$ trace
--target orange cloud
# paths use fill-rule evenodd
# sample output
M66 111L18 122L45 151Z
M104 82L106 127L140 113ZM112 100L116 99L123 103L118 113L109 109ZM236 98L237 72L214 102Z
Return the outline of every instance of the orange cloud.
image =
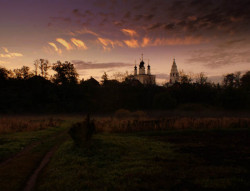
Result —
M123 47L123 43L120 41L114 41L110 39L106 39L104 38L98 37L98 41L102 44L104 50L110 50L110 48L115 48L113 47L118 46Z
M16 52L12 53L8 51L10 50L6 49L8 48L2 47L5 53L6 54L0 54L0 58L7 58L20 57L24 55L20 53L14 53Z
M137 35L137 32L135 30L129 29L122 29L121 31L126 35L128 35L132 37Z
M61 38L57 38L56 41L63 45L67 50L72 50L73 49L70 43L69 43L65 40Z
M86 28L82 28L84 29L73 31L74 32L70 32L67 34L74 36L80 35L83 34L90 34L94 36L100 36L98 34L93 31L90 30Z
M81 49L82 49L86 50L87 48L87 47L84 42L80 40L75 38L71 38L71 42L76 46Z
M140 46L145 47L148 45L149 45L150 41L151 40L147 37L144 37L143 40L142 45Z
M55 43L49 42L48 44L54 48L54 50L60 54L62 53L61 49L58 48Z
M204 43L208 42L208 40L201 37L197 37L187 36L188 37L180 38L156 38L152 45L152 46L156 46L173 45L191 45Z
M0 64L5 64L9 62L3 61L0 60Z
M124 42L128 47L135 48L139 47L138 41L134 39L130 39L132 40L124 40Z
M5 52L5 53L9 53L8 49L4 47L2 47Z

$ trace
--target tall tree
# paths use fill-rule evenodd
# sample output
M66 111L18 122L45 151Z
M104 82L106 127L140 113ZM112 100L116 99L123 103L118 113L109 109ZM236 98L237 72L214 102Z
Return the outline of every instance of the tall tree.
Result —
M49 77L48 76L48 71L51 66L50 65L48 60L44 59L39 59L38 61L38 59L34 61L35 70L33 71L35 71L35 75L38 75L38 69L40 69L40 75L45 78Z
M196 83L202 85L208 84L207 83L207 79L208 79L205 75L205 74L201 72L202 73L199 73L196 77Z
M56 61L58 62L54 64L52 68L56 73L53 80L56 84L66 84L71 83L76 84L78 81L78 76L79 76L75 69L74 65L67 61L64 62L66 63L63 63L59 61Z
M2 67L0 67L0 80L7 80L9 76L9 72L6 68Z
M224 87L238 88L240 85L240 77L241 73L239 72L235 73L231 73L224 76L223 83Z
M34 75L30 72L30 68L28 66L24 66L21 68L21 72L23 79L27 79L33 76Z
M240 82L241 82L241 86L246 89L250 90L250 71L247 72L241 77Z
M189 75L183 72L180 72L180 83L183 84L190 84L191 83L193 79L192 79L191 75Z
M105 71L101 78L103 80L101 81L103 84L108 80L108 76L106 72Z
M34 61L35 70L34 70L36 77L38 74L38 69L40 61L40 59L39 61L38 59Z
M27 66L23 66L23 67L19 69L15 69L13 70L14 76L15 78L20 79L27 79L33 76L34 75L30 72L30 68Z

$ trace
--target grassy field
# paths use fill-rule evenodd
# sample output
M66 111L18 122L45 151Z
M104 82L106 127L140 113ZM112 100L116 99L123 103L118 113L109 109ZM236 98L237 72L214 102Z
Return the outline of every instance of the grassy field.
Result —
M11 191L20 190L24 187L26 182L29 177L37 167L44 156L53 146L59 143L63 140L68 138L67 132L71 124L77 120L68 117L63 120L63 118L52 120L58 122L51 122L51 118L44 117L30 117L26 116L19 117L13 116L15 117L6 117L0 119L1 124L0 125L2 131L0 135L0 190L7 191ZM11 124L17 124L18 120L22 124L26 124L27 126L21 129L15 130ZM47 124L47 126L41 126L35 124Z
M103 133L95 135L91 143L85 148L76 148L71 140L64 143L56 153L52 160L42 174L36 189L41 190L248 190L250 186L249 180L250 176L249 160L250 152L250 129L234 129L206 130L175 130L120 134Z
M0 162L4 160L18 152L22 151L26 146L39 141L46 139L51 136L58 134L61 131L66 128L68 122L65 121L60 118L45 117L45 116L41 117L21 116L10 116L8 117L4 117L0 118Z
M125 119L123 114L111 117L95 117L95 121L97 132L89 143L88 141L83 148L77 148L67 132L72 124L84 118L82 116L40 117L10 117L0 118L0 190L6 191L23 190L29 178L38 167L44 156L57 144L58 148L53 154L52 158L39 175L35 190L111 190L229 190L250 190L250 184L250 119L246 117L173 117L149 118L143 112L138 112Z

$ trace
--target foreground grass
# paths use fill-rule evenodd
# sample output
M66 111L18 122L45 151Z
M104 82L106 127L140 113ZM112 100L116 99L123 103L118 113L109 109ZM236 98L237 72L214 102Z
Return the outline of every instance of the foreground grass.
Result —
M178 130L155 132L148 132L128 134L102 134L96 135L90 144L84 148L76 148L71 140L66 142L60 148L42 174L37 186L37 190L248 190L250 186L249 180L250 176L249 162L250 146L249 137L250 129L235 129L227 130L223 130Z
M0 164L0 190L9 191L22 190L24 187L29 177L38 166L44 156L50 149L64 140L68 138L67 130L72 122L66 121L68 122L63 122L60 126L47 128L46 129L26 132L11 133L0 135L0 140L2 141L0 145L0 155L2 160L3 160ZM10 160L4 160L8 158L10 156ZM8 183L11 182L11 184Z
M169 143L150 141L146 138L140 138L132 136L125 136L117 135L103 134L96 136L88 148L82 149L75 148L71 140L64 144L57 153L51 162L41 178L38 190L65 190L125 190L129 187L148 188L148 186L160 186L159 182L157 181L152 185L145 183L146 179L150 178L157 180L159 175L163 173L161 165L156 161L160 158L164 160L173 160L174 154ZM164 158L160 156L164 154Z
M15 128L9 129L5 133L1 133L0 129L0 162L5 160L19 152L23 150L25 147L41 141L45 141L47 138L58 135L60 132L64 131L69 128L71 124L82 119L78 117L64 117L60 116L53 119L45 117L30 117L26 116L21 119L23 120L17 120L17 117L12 117L11 116L0 119L0 124L4 121L9 123L4 124L7 126L11 126L16 124L21 121L21 124L25 122L31 128L18 129L18 124ZM37 126L37 124L48 125L41 128L40 129L40 125ZM18 130L11 131L16 128Z
M53 127L41 130L35 131L25 132L21 132L4 134L0 135L0 162L3 161L9 157L23 150L26 146L36 142L39 141L46 139L51 136L55 135L64 130L68 127L67 123L65 123L61 126Z

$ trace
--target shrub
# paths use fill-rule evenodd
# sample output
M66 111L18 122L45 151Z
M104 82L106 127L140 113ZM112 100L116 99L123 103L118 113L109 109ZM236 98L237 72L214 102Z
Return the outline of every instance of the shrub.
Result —
M80 147L86 145L91 139L95 131L95 126L94 121L90 121L90 118L88 114L85 120L86 121L76 123L72 125L72 126L69 131L69 133L74 142L76 146Z

